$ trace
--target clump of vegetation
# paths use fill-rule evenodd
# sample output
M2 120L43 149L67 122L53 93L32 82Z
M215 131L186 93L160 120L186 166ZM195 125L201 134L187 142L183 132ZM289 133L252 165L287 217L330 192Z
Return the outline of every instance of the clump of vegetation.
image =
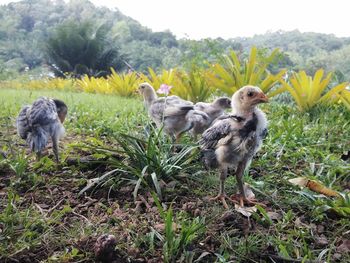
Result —
M161 185L169 183L175 180L183 179L188 177L188 171L194 168L193 160L196 155L196 146L184 145L179 152L175 152L176 145L172 143L168 137L163 134L161 130L156 129L149 125L151 131L145 131L148 137L144 138L138 135L134 136L125 134L117 134L115 138L120 148L113 149L95 146L92 146L91 150L101 153L107 154L111 156L107 163L111 170L100 178L96 178L94 185L105 185L107 181L111 187L120 186L123 182L134 186L134 198L136 199L139 189L143 187L149 187L155 191L160 199L162 196L162 189ZM92 187L89 187L82 192L87 190Z
M144 74L141 74L141 79L145 82L147 82L153 86L156 90L159 89L162 84L165 84L169 86L173 86L175 82L176 76L178 71L176 68L169 70L167 70L163 69L158 75L153 68L148 68L148 75Z
M80 23L69 21L57 27L54 34L48 39L47 46L47 54L51 67L57 77L64 77L68 74L79 78L84 75L100 77L109 74L111 66L116 70L120 70L124 68L123 57L120 52L116 47L111 45L108 33L108 27L105 25L95 27L91 21L85 21Z
M346 103L344 103L347 107L346 99L342 92L345 94L346 90L345 90L349 83L345 82L339 84L331 88L327 89L331 81L332 73L329 73L323 80L324 71L320 68L313 77L307 75L305 71L301 71L297 73L293 73L289 80L289 83L281 79L281 83L283 84L283 88L287 90L291 94L295 101L300 111L305 111L309 110L318 104L332 104L336 103L341 99Z
M259 86L264 92L270 96L276 95L280 91L269 93L272 88L276 85L285 73L285 70L281 70L276 74L271 74L268 69L268 68L280 51L277 49L273 50L269 56L258 56L258 50L256 47L252 47L248 58L246 59L238 56L235 51L231 50L229 54L222 56L219 62L211 66L212 74L208 76L212 84L223 92L230 96L236 91L242 87L248 85Z
M137 90L140 80L135 72L131 72L124 74L117 74L114 69L110 68L112 73L108 78L108 80L111 86L113 93L123 97L129 97L134 96Z
M195 66L191 66L193 67L187 72L182 71L177 73L177 77L175 81L175 88L171 90L171 93L179 96L187 100L194 102L194 103L199 102L207 101L213 94L215 90L209 83L207 79L207 71L199 68Z

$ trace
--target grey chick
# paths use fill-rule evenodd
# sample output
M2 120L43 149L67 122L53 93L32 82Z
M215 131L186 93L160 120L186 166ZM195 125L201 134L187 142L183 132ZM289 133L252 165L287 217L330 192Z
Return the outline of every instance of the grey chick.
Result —
M164 98L158 98L158 97L153 87L148 83L142 83L139 87L139 93L143 96L144 100L144 104L146 108L151 119L156 123L157 127L164 127L164 131L169 135L175 137L177 143L179 140L181 135L185 132L190 130L193 126L195 122L205 121L209 118L207 114L203 112L195 110L194 109L193 103L182 99L176 96L171 96Z
M26 140L32 152L35 152L38 160L40 159L42 150L45 148L50 137L52 139L53 149L56 162L59 162L58 149L58 145L59 139L64 136L64 131L63 123L67 114L67 106L63 101L56 99L52 99L44 97L40 97L30 106L26 106L22 108L17 118L16 123L18 133L22 139Z
M196 140L198 134L202 134L211 124L215 119L224 114L225 110L231 108L231 101L230 99L225 97L220 97L222 98L217 98L214 102L210 103L199 102L194 105L194 109L197 110L204 112L209 116L209 118L207 122L195 122L191 132L195 139Z
M212 200L221 200L225 208L229 208L226 202L226 197L224 189L224 184L230 167L234 169L237 182L240 193L240 203L242 207L245 203L253 203L253 200L248 200L243 183L243 175L246 168L249 164L253 157L260 148L263 140L267 133L267 120L265 115L261 110L257 108L257 104L269 102L267 96L262 92L260 88L252 86L245 86L232 95L232 113L218 118L211 127L204 132L200 141L199 141L203 155L204 164L210 168L219 168L220 182L219 194Z

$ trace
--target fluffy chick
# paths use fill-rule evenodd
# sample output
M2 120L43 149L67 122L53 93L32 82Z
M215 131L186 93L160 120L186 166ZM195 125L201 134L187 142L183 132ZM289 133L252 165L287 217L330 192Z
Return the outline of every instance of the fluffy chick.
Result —
M269 102L267 96L262 92L260 88L253 86L245 86L237 91L232 97L232 114L218 118L211 127L204 132L200 141L201 148L203 153L203 157L205 165L210 168L219 168L220 184L219 194L213 199L222 201L223 205L227 208L226 197L224 189L224 184L227 177L229 168L234 169L237 182L240 193L240 203L243 207L244 202L253 202L247 199L243 182L243 175L246 168L249 164L253 157L260 148L263 140L267 133L267 120L265 115L261 110L257 108L257 104Z
M195 122L201 122L205 121L209 118L207 114L203 112L195 110L194 109L193 103L182 99L176 96L171 96L164 98L158 98L158 97L153 87L148 83L142 83L139 87L139 93L143 96L144 100L144 104L147 110L150 117L156 124L158 128L164 126L164 131L168 134L175 137L177 142L182 134L192 128Z
M223 114L224 114L225 109L231 108L231 101L230 99L225 97L220 97L222 98L217 98L214 102L210 103L199 102L194 105L194 109L197 110L201 111L206 113L209 117L208 121L204 122L195 122L191 132L195 139L196 139L198 134L202 134L211 124L214 120Z
M40 159L42 150L45 148L48 142L49 138L51 138L56 162L59 162L58 149L58 145L59 139L64 136L64 131L63 123L67 114L68 109L66 105L63 101L57 99L53 99L42 97L35 101L31 106L26 106L22 108L17 118L16 123L18 134L22 139L26 140L32 152L35 152L38 160Z

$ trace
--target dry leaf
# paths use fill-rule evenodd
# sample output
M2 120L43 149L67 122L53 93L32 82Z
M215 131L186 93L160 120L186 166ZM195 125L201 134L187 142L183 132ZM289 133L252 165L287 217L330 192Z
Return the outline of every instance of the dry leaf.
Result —
M271 220L277 220L282 219L282 215L276 212L270 211L268 211L267 214Z
M307 183L309 179L308 179L304 177L296 177L298 178L289 179L288 181L294 185L300 186L302 187L306 187Z
M253 213L257 211L257 207L256 206L250 207L242 207L236 204L235 205L235 211L236 211L247 217L250 217Z
M165 225L164 223L161 223L154 225L154 230L155 228L158 232L159 231L163 232L165 229ZM172 223L172 227L173 231L175 231L181 227L176 224L177 223Z
M306 187L311 190L315 192L320 193L326 196L333 197L337 197L341 196L335 191L331 189L326 187L320 183L316 181L303 177L299 177L291 179L290 178L289 182L295 185L301 186L302 187Z
M247 198L248 199L252 200L255 199L255 195L251 188L248 186L250 185L244 184L245 193Z
M327 239L324 235L322 235L315 238L315 246L318 248L322 248L326 247L329 243Z

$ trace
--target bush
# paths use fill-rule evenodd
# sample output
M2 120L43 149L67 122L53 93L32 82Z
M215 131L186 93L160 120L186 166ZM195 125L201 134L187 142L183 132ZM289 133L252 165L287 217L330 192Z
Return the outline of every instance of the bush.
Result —
M335 86L331 88L326 92L325 92L330 82L333 73L330 73L322 80L324 73L323 69L319 69L313 77L306 74L305 71L300 71L297 73L294 72L288 83L282 79L281 81L283 88L289 92L292 96L300 111L305 111L309 110L318 104L333 104L339 101L345 95L341 96L341 92L345 92L348 83L344 82ZM344 101L347 99L343 99Z
M68 73L75 77L81 77L84 75L99 77L109 75L111 67L117 70L124 68L123 57L119 53L117 49L111 45L108 33L107 27L104 25L97 27L90 21L86 21L81 23L76 23L71 21L62 24L57 27L55 33L48 39L46 51L49 62L56 76L63 77Z
M285 73L287 71L283 70L274 75L268 71L268 67L274 62L275 58L279 53L278 49L276 49L267 57L257 55L258 51L256 47L252 47L249 57L245 60L241 59L232 49L229 54L221 57L221 62L211 66L211 72L208 76L211 84L230 96L236 91L242 87L248 85L258 86L271 97L281 92L281 89L270 93L270 91L279 81Z

